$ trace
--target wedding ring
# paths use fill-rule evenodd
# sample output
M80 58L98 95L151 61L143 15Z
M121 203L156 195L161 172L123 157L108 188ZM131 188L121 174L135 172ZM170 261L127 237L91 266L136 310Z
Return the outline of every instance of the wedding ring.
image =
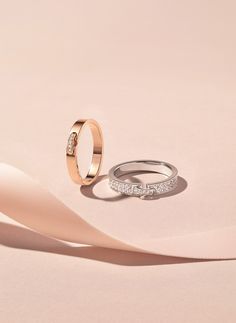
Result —
M70 131L69 137L66 149L66 158L68 170L70 176L73 181L81 185L89 185L93 183L98 177L100 172L103 155L103 140L102 133L101 129L99 125L95 120L91 119L84 120L79 120L75 122ZM80 171L77 158L77 149L80 135L82 131L85 126L89 127L91 131L93 139L93 152L91 164L88 172L85 178L82 177Z
M132 161L119 164L110 169L109 174L109 184L111 188L115 191L119 192L126 195L142 197L150 196L154 196L166 193L171 191L175 189L177 185L177 180L178 172L176 168L172 165L166 162L161 161L145 160L138 160L136 161ZM122 179L122 177L136 173L157 173L163 175L164 179L159 181L145 184L136 182L128 182Z

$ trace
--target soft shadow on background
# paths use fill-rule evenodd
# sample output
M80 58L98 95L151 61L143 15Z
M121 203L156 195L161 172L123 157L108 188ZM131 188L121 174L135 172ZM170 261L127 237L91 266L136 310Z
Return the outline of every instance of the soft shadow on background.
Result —
M89 246L76 247L68 245L62 242L42 235L28 229L11 224L0 222L0 244L12 248L35 251L44 252L61 255L83 258L113 264L127 266L139 266L162 265L178 264L213 261L215 260L206 260L175 257L135 252L131 252L99 247Z
M83 195L88 198L100 200L113 202L129 198L136 198L138 197L133 197L114 192L109 188L108 187L108 175L100 175L95 183L90 184L92 185L86 186L81 186L80 190ZM158 195L154 197L150 198L148 198L148 197L143 200L146 200L151 201L176 195L182 193L187 188L188 184L186 180L182 177L178 176L178 184L175 190L172 191L168 193ZM95 189L98 184L105 186L106 186L106 189L102 189L107 191L107 187L110 191L110 193L106 192L106 196L102 197L97 195L96 196ZM132 176L127 176L130 182L141 182L137 179L139 178L135 178Z

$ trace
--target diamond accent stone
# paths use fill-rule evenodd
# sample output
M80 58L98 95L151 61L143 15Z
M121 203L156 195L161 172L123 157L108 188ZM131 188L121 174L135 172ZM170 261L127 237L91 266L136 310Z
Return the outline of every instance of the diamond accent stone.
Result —
M73 132L72 132L69 137L67 145L67 153L68 155L72 155L74 154L75 146L76 148L77 138L77 133Z

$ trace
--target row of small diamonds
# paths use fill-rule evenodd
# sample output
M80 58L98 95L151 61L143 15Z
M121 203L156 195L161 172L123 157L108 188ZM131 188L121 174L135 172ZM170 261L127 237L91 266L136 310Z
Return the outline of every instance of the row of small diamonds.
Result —
M153 185L149 184L148 187L148 188L154 190L154 194L161 194L166 193L170 191L171 191L176 188L177 184L177 176L170 180L162 183L152 184Z
M121 193L129 195L134 195L138 196L143 195L151 195L151 190L143 188L140 186L136 184L126 183L122 183L118 181L114 180L111 180L109 183L110 187L114 190Z
M144 195L154 195L167 193L175 188L177 184L177 177L174 178L168 181L161 183L149 185L145 188L139 185L130 183L122 183L118 181L114 180L110 180L109 184L112 189L118 192L129 195L141 196Z
M69 137L67 147L67 154L72 155L73 155L76 144L77 134L78 133L72 132Z

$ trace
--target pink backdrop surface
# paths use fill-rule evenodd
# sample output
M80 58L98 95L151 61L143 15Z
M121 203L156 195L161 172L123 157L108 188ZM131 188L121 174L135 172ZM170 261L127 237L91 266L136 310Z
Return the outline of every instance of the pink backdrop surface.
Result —
M222 258L235 256L236 199L235 110L236 97L235 90L236 77L235 4L231 1L130 1L45 1L37 2L12 0L1 4L0 17L0 82L1 88L0 151L1 161L23 171L94 227L128 244L155 252L161 251L168 256L158 256L83 246L76 248L24 228L3 212L0 216L0 253L1 259L0 322L119 322L194 322L236 322L236 298L235 261L204 261L176 257ZM120 198L109 190L106 179L91 188L81 189L69 180L65 164L65 147L70 126L77 118L95 118L102 126L105 142L105 156L102 171L104 176L115 163L136 159L157 159L169 161L177 167L182 178L182 189L174 195L152 201L145 201L134 198ZM187 244L185 239L180 250L176 250L174 241L180 237L191 237ZM86 156L81 161L87 163L87 142L86 136L81 144ZM3 197L7 190L1 181L1 208L5 207ZM194 237L206 233L207 238L194 244ZM217 236L208 243L209 233ZM164 244L171 239L172 244Z

